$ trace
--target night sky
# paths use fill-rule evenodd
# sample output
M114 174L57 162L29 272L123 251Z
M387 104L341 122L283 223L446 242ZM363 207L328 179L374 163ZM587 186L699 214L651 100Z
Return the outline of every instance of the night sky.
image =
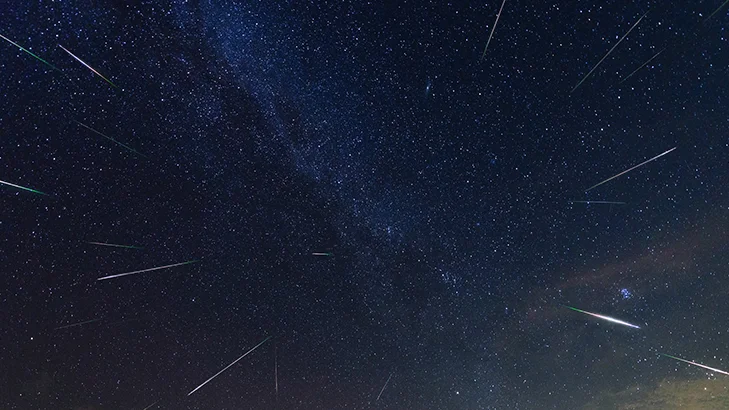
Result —
M0 409L405 409L605 409L728 408L729 376L660 355L670 355L729 371L729 334L729 8L720 0L674 1L506 1L486 50L502 1L217 1L5 0L0 7L0 189ZM675 147L674 151L593 189L587 188ZM568 309L566 305L638 325L635 329ZM188 393L268 337L266 342L192 394ZM102 277L189 262L193 263L98 280ZM589 73L647 11L640 23ZM38 60L6 40L16 43L49 63ZM89 242L135 246L128 249Z

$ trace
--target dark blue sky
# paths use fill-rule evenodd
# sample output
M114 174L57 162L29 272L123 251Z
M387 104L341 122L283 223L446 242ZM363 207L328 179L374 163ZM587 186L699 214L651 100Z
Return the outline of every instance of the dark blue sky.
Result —
M727 11L720 2L578 1L567 4L507 0L486 54L480 59L502 2L177 2L85 1L6 3L1 34L58 67L55 71L4 40L0 47L0 180L47 193L39 195L6 185L0 186L0 298L4 318L0 323L0 408L142 409L158 400L152 408L179 409L444 409L647 408L667 406L665 386L674 386L685 406L697 397L723 404L722 376L658 355L665 353L722 369L729 368L724 338L729 329L729 308L725 305L729 199L727 80ZM187 393L268 336L272 339L195 393ZM674 147L674 152L585 193L586 188ZM578 314L564 304L640 325L636 330ZM573 93L569 93L647 10L648 14ZM198 263L99 281L100 277L190 261ZM113 87L58 47L62 45L119 87ZM144 249L100 247L86 242L134 245ZM141 153L132 152L78 124L83 124ZM619 201L622 205L571 203L575 200ZM661 50L660 54L624 82L624 78Z

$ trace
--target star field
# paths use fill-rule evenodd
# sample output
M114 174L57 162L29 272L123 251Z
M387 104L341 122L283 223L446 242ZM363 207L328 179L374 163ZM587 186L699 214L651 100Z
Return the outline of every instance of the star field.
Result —
M729 227L729 124L727 76L729 10L719 0L691 2L625 1L530 2L506 0L485 55L483 51L503 1L304 2L47 0L2 5L0 34L51 64L55 69L3 39L0 50L0 180L17 186L0 185L0 409L479 409L722 408L729 400L725 376L662 355L670 355L726 371L729 367L729 306L726 301ZM674 151L586 192L591 186L675 147ZM566 305L638 325L632 329L571 310ZM269 340L198 390L190 392L269 336ZM599 60L647 13L604 60Z

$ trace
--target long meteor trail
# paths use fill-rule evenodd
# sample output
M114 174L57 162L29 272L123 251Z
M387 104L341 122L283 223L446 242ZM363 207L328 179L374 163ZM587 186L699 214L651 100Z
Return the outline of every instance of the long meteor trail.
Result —
M312 255L315 256L333 256L333 254L332 253L322 252L313 252Z
M104 246L121 248L132 249L142 249L144 248L136 246L128 245L123 245L107 243L97 242L86 242L86 243L94 245Z
M103 79L108 83L113 86L113 87L118 88L116 85L101 74L82 60L68 50L59 44L60 49L61 48L78 61L97 75Z
M605 180L585 190L585 192L589 191L605 183L623 175L633 170L653 161L671 152L678 147L673 148L668 150L654 157L643 162L624 171Z
M23 51L40 61L47 65L53 69L60 72L62 70L60 70L45 60L14 42L2 35L0 35L0 37L18 48Z
M180 263L163 266L147 269L130 272L112 275L107 276L103 277L97 279L97 281L116 278L124 276L136 274L146 272L158 270L179 266L195 263L200 261L194 260L192 261L188 261Z
M506 0L503 0L502 4L496 17L496 19L491 31L484 50L481 57L480 62L484 59L485 56L496 27L497 24L505 4Z
M130 147L94 129L78 121L74 120L77 124L113 142L119 145L136 154L146 158L146 156L142 154Z
M90 323L96 322L102 320L100 319L91 319L93 320L89 320L81 322L71 324L58 327L57 327L53 330L57 330L69 328L79 326Z
M243 358L252 352L271 338L273 336L269 336L257 345L248 351L240 357L234 361L214 375L208 379L200 385L191 391L188 395L189 396L209 382L229 368L235 364Z
M386 382L383 386L380 392L377 397L376 401L374 402L377 402L380 398L388 384L391 378L394 373L394 372L390 374Z
M47 195L46 193L29 188L18 185L4 181L0 180L0 184L2 184L14 187L23 190L43 195Z
M622 80L620 81L620 85L632 76L642 68L648 64L665 50L665 48L659 51L655 54L649 59L636 69L627 76Z
M640 329L640 327L614 318L598 314L593 313L568 306L564 305L566 307L574 311L585 314L604 320L614 323L634 328Z
M575 90L581 86L581 85L595 70L611 53L628 35L640 22L644 18L647 12L641 16L638 20L619 40L604 56L582 79L570 92L571 95Z
M729 375L729 372L717 369L704 365L694 362L677 357L661 353L661 355L680 361L696 366L715 372L720 373L725 375Z

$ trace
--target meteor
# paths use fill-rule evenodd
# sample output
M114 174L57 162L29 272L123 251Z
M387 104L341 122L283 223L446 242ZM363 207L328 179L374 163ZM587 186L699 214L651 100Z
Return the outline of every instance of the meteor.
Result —
M149 409L158 403L161 400L158 400L156 401L150 405L144 408L143 410L147 410Z
M633 170L653 161L671 152L678 147L673 148L668 150L658 155L639 164L622 172L607 179L585 190L585 192L589 191L609 181L625 174Z
M312 255L315 256L333 256L333 253L319 252L313 252Z
M128 245L123 245L106 243L96 242L85 242L88 244L103 246L114 247L130 249L144 249L141 247L134 246Z
M677 357L661 353L660 352L661 355L680 361L696 366L709 370L714 372L719 373L726 375L729 375L729 372L713 368L694 362L690 361Z
M638 329L640 329L640 327L617 319L602 315L589 312L572 307L564 305L567 308L577 312L589 315L614 323Z
M12 41L6 37L2 35L0 35L0 37L18 48L23 51L40 61L47 65L53 69L58 71L62 71L60 70L35 54L24 48L18 44Z
M0 180L0 183L20 189L39 194L43 195L47 195L46 193L29 188L14 184L4 181Z
M497 24L501 14L506 1L507 0L503 0L502 4L496 17L496 19L491 31L484 50L482 54L481 58L479 62L481 62L484 58L489 45L495 30Z
M226 370L235 364L243 358L252 352L271 338L271 335L257 345L244 354L214 375L197 387L191 391L188 395L189 396L209 382Z
M572 94L592 73L610 54L627 36L640 22L644 18L647 12L642 16L638 20L628 31L625 35L619 39L619 40L604 56L582 79L571 91L570 94Z
M57 330L69 328L79 326L90 323L98 321L102 319L92 319L94 320L90 320L76 323L62 326L58 327L57 327L53 330Z
M627 76L622 80L620 81L620 85L632 76L638 71L642 68L648 64L666 49L664 48L659 51L649 59L636 69Z
M704 20L704 24L705 23L710 19L722 8L728 3L729 3L729 0L728 0L723 3L710 15Z
M390 374L386 382L383 386L375 402L377 402L380 398L385 389L389 382L391 378L394 373L394 372Z
M277 349L275 349L275 387L276 399L278 396L278 384L277 357Z
M96 279L98 281L115 278L140 273L152 271L169 268L179 266L195 263L200 261L194 260L180 263L157 267L152 268L148 269L130 272L112 275L107 276Z
M113 87L118 88L118 86L117 86L97 71L82 60L76 56L68 50L59 44L60 49L61 48L78 61L97 75L113 86Z
M126 145L90 127L78 121L74 120L77 124L113 142L123 147L132 152L145 158L146 158L146 156L133 149Z

